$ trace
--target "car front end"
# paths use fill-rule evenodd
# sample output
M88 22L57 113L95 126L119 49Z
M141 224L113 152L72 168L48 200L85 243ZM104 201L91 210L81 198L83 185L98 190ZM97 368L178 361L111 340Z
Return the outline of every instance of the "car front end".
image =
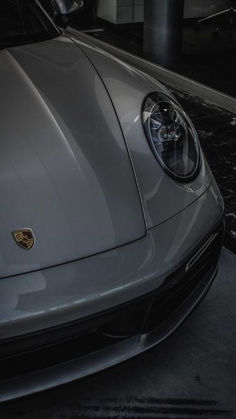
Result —
M178 327L208 292L216 275L224 231L223 219L224 207L220 193L202 152L196 132L186 113L167 89L155 80L112 57L100 50L84 43L68 32L58 33L36 42L1 49L0 54L0 88L3 106L0 116L1 123L0 190L4 199L0 208L1 229L0 302L0 401L10 400L60 385L102 370L133 357L159 343Z
M0 391L0 401L10 400L70 382L112 366L129 359L156 345L169 336L186 318L199 303L209 290L217 273L217 267L223 239L224 227L222 220L223 205L216 192L214 182L207 191L194 203L182 212L159 226L148 231L145 237L129 245L82 260L42 270L0 280L1 332L0 357L1 372Z

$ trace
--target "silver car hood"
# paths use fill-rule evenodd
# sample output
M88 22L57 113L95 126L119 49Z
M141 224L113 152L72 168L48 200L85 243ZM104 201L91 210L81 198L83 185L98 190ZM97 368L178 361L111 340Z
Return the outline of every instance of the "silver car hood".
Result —
M149 145L143 128L141 114L143 104L145 97L152 92L157 91L165 93L170 96L172 96L169 90L155 79L144 73L134 68L103 50L95 46L92 39L85 36L77 31L73 31L70 35L89 58L95 67L103 81L108 91L117 113L133 164L141 196L147 224L147 228L152 228L164 222L178 213L190 205L202 195L210 186L212 179L212 175L203 155L200 173L194 180L187 184L177 182L167 175L157 161Z
M0 223L0 276L4 277L64 263L99 253L133 241L145 235L145 224L137 186L126 146L116 114L103 83L90 62L78 46L64 36L47 42L0 51L0 90L1 94L0 109L1 144L0 163L0 190L1 196ZM29 252L17 246L12 236L12 231L30 227L35 234L36 244Z

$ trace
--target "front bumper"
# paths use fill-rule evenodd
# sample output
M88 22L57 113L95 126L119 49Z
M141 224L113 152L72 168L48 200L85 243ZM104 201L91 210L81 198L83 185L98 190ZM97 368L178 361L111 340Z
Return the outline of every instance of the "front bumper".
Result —
M7 278L0 281L0 305L1 309L0 332L0 401L8 400L56 386L82 377L116 364L134 356L158 343L169 335L188 315L208 291L216 274L219 256L222 245L223 228L221 224L223 205L213 185L201 198L175 217L149 232L145 238L130 245L84 260L12 278Z

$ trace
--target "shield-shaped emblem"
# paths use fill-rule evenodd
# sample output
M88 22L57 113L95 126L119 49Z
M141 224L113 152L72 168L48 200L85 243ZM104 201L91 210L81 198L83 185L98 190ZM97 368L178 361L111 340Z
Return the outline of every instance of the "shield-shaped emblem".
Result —
M23 229L19 230L12 232L12 234L17 245L23 249L28 250L32 249L35 243L35 240L34 235L31 229Z

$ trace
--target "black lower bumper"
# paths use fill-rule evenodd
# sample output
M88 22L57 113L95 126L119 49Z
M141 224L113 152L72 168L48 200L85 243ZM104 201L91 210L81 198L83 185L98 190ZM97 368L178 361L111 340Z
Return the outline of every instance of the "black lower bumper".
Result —
M41 332L24 336L18 339L0 342L0 401L21 396L70 381L103 369L136 355L158 343L169 335L183 321L209 290L217 271L217 267L223 239L224 227L222 223L207 237L173 274L167 277L162 286L152 293L136 300L110 310L85 319Z

